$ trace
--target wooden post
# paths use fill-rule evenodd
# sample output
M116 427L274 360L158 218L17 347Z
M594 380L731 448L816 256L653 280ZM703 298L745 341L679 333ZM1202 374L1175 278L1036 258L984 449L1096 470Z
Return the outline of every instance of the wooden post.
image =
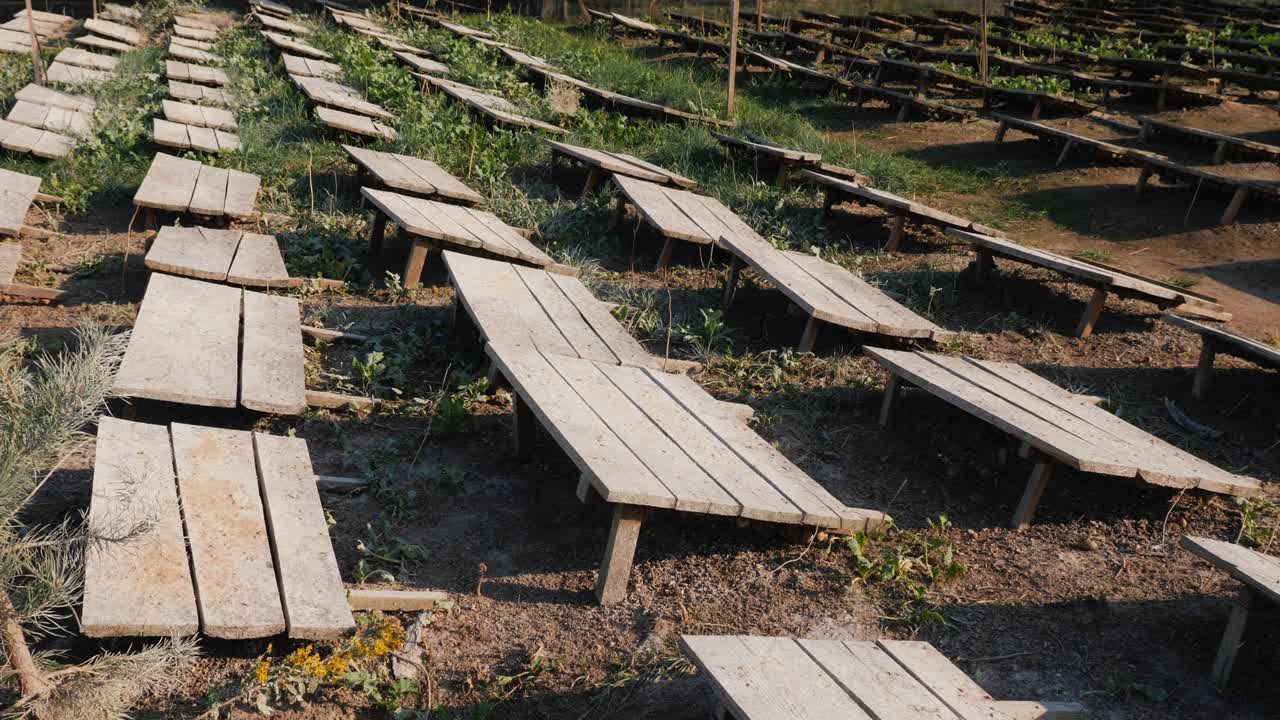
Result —
M879 418L879 422L882 427L887 427L893 423L900 402L902 383L899 375L893 374L886 385Z
M1192 396L1197 399L1203 399L1209 386L1216 355L1216 339L1207 335L1201 337L1202 345L1198 364L1194 378L1192 390Z
M375 210L373 224L371 228L370 243L371 254L376 256L381 253L383 245L387 221L387 217L381 210Z
M424 266L431 253L431 246L423 238L412 238L409 245L409 250L402 282L405 289L412 289L420 286Z
M1011 526L1015 529L1025 529L1029 526L1037 505L1051 477L1054 466L1053 460L1043 457L1037 460L1011 522Z
M974 280L976 285L985 285L990 282L995 269L994 258L991 252L987 250L979 249L976 252L976 258L974 262Z
M723 293L722 308L726 311L731 307L736 291L739 279L740 270L742 266L742 262L736 254L733 255L727 273Z
M627 585L634 558L635 550L645 511L644 507L635 505L617 504L615 508L604 557L599 572L596 588L597 597L602 606L622 601L626 597Z
M526 459L531 455L535 441L536 433L536 418L532 410L518 393L513 393L512 397L513 407L513 434L515 442L515 452L517 459Z
M735 102L735 92L737 65L739 10L739 0L730 0L730 38L728 66L727 115L732 116L734 112Z
M756 32L762 32L763 26L764 0L757 0L756 9Z
M1211 674L1212 681L1220 688L1224 688L1228 684L1236 656L1243 641L1243 636L1247 626L1250 607L1253 599L1254 591L1247 586L1242 588L1239 595L1233 603L1227 626L1221 639L1218 653L1215 659Z
M46 81L43 68L40 59L39 41L37 33L37 27L34 18L34 10L32 4L32 0L26 0L26 9L28 21L28 27L31 38L31 53L33 65L34 79L37 84L42 86L46 85Z
M1242 185L1234 193L1223 215L1220 220L1220 224L1227 225L1232 224L1235 220L1248 194L1247 188Z
M886 252L897 252L900 247L904 232L904 228L907 216L906 212L897 212L894 217L892 229L890 237L885 249Z
M815 346L819 328L820 322L817 317L811 315L805 325L798 347L798 351L802 353L811 352Z
M1108 293L1106 289L1096 287L1077 326L1075 336L1082 338L1088 338L1092 333L1097 320L1105 304Z
M93 0L92 5L92 18L97 20L98 16L98 0Z
M980 33L979 56L979 65L981 81L985 85L989 82L988 70L988 51L987 28L988 17L987 12L987 0L982 0L980 7Z

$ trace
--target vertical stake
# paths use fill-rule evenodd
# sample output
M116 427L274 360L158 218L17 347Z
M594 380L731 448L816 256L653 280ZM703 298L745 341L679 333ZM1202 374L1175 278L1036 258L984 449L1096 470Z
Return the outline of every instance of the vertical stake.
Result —
M29 31L31 38L31 51L33 66L34 77L36 84L43 86L46 85L46 81L43 68L40 59L40 54L39 43L36 26L34 18L34 10L32 4L32 0L25 0Z
M727 116L731 116L734 112L737 63L739 12L739 0L730 0L730 39L728 68Z

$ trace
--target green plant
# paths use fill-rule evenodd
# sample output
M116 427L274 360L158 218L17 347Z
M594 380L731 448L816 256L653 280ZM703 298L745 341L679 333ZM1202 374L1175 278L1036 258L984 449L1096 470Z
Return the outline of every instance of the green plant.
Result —
M1180 288L1189 289L1197 286L1201 281L1197 278L1186 275L1174 275L1165 279L1165 282Z
M865 587L888 606L891 619L915 629L945 620L930 594L933 588L955 579L967 570L957 558L955 544L947 537L952 525L944 514L934 519L929 519L926 532L902 530L894 527L871 533L859 532L845 537L843 541L850 554L849 590L859 586Z
M1084 249L1075 253L1073 257L1091 262L1106 263L1110 261L1112 257L1110 251L1095 249Z
M1233 497L1232 500L1239 512L1241 525L1237 537L1237 542L1255 547L1261 547L1269 544L1275 539L1280 521L1280 508L1266 499ZM1269 526L1265 525L1268 520L1272 521Z
M723 321L723 311L718 309L699 309L702 321L700 325L682 325L676 328L676 333L689 347L691 356L704 362L709 360L716 352L718 347L727 342L732 332Z

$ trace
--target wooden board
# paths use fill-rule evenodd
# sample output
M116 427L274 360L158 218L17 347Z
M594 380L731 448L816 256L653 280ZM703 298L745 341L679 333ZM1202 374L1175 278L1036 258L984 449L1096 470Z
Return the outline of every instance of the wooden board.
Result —
M165 63L167 77L171 80L207 85L222 86L228 84L229 80L224 71L199 65L167 59Z
M144 398L216 407L236 407L237 391L241 291L227 286L154 273L150 278L126 352L115 381L115 390L123 396Z
M171 430L174 461L185 521L202 629L205 635L218 638L239 639L270 636L285 631L286 627L254 460L253 440L250 432L199 427L174 423Z
M253 13L253 17L268 29L298 35L308 35L312 33L311 29L297 23L281 19L265 13Z
M321 106L316 106L314 110L316 117L322 124L335 129L359 135L390 140L398 139L398 133L392 128L365 116Z
M127 540L114 543L91 543L86 549L83 609L80 618L80 631L88 637L127 636L180 636L194 634L200 626L175 482L168 427L103 417L99 420L95 452L93 490L88 519L91 526L129 535ZM132 535L132 529L144 527L145 531Z
M316 77L335 80L342 76L342 69L340 65L322 60L304 57L282 52L281 57L288 75Z
M180 25L176 25L173 32L176 36L207 42L214 42L217 38L219 33L209 30Z
M162 108L166 119L172 122L192 126L211 128L227 131L235 131L238 126L234 116L230 111L219 108L213 108L166 99L162 101Z
M301 331L301 311L297 299L245 290L243 306L243 345L240 378L240 403L243 407L262 412L282 414L300 414L306 409L305 362Z
M336 561L306 443L303 439L253 433L253 441L262 494L289 638L318 640L335 639L354 630L354 622Z
M203 65L220 65L224 62L222 57L204 50L192 47L175 41L171 41L168 50L170 56L178 60Z
M178 99L198 103L203 103L217 105L227 105L230 101L229 95L222 89L174 80L169 80L168 85L170 95Z
M31 103L24 100L16 100L7 118L8 121L40 129L82 137L91 131L92 116L84 112Z
M732 149L745 151L752 154L768 156L787 161L805 164L817 164L821 162L821 154L808 152L734 137L712 132L712 136L721 144Z
M212 49L214 43L173 35L170 39L171 44L208 51Z
M1219 568L1229 572L1233 578L1244 583L1273 602L1280 603L1280 560L1272 556L1233 543L1209 538L1188 535L1183 537L1181 543L1184 548Z
M659 234L665 237L701 244L712 244L727 229L717 225L713 230L718 234L714 237L687 215L676 205L664 187L622 175L613 175L613 181L627 198L636 208L642 218L652 225Z
M410 73L428 85L439 88L452 98L463 103L475 111L489 118L497 124L536 129L557 134L566 134L566 130L555 125L520 114L513 105L504 99L484 92L476 88L459 83L418 73Z
M58 62L106 72L113 72L119 64L119 59L115 57L86 51L75 48L64 48L55 57L54 62Z
M582 162L592 167L597 167L606 172L619 174L655 183L672 185L687 189L697 187L696 182L684 177L625 153L597 150L546 139L547 145L555 152Z
M139 31L128 26L115 22L97 19L86 19L84 23L84 28L89 31L98 35L123 42L135 47L141 44L143 39Z
M104 49L122 53L132 51L134 46L114 40L112 40L94 35L83 35L72 39L75 44L81 45L98 49Z
M15 99L41 105L77 111L91 115L96 109L96 101L90 97L66 93L34 84L28 84L15 94Z
M105 72L67 64L62 62L54 62L46 70L46 78L49 82L75 86L90 86L97 85L109 79L111 74Z
M289 276L275 236L246 232L241 237L233 262L230 265L226 279L228 283L255 288L273 288L292 287L298 283Z
M312 58L331 60L332 55L300 40L279 33L263 30L262 34L270 43L283 51Z
M41 178L0 168L0 234L18 236L25 223L26 214L41 186Z
M14 281L22 256L22 244L15 242L0 242L0 293L4 292Z
M225 282L242 235L242 231L192 227L165 226L160 229L145 257L145 266L152 271L217 282Z
M1162 317L1167 322L1199 335L1216 343L1219 352L1226 352L1251 359L1264 366L1280 368L1280 349L1221 328L1174 315L1167 314Z
M489 253L539 266L555 266L553 259L491 213L410 196L363 187L361 193L393 222L410 234L467 248L479 249Z
M188 125L155 118L153 122L153 140L156 144L177 149L187 149L212 154L233 151L240 147L239 135L202 126ZM219 211L215 213L206 212L205 214L223 214ZM208 206L201 206L203 210L208 210Z
M858 201L874 204L892 212L906 213L918 221L936 224L949 228L978 232L995 237L1004 237L1004 233L941 210L923 205L889 192L865 186L843 178L834 177L808 170L801 170L800 176Z
M364 100L354 88L321 77L305 76L290 76L291 80L297 85L312 102L350 112L382 119L392 119L393 115L377 104Z
M382 184L394 190L426 196L438 196L468 203L477 204L483 201L483 196L468 187L435 163L425 159L365 149L350 145L342 145L350 156Z
M392 52L397 59L413 70L423 74L444 76L449 74L449 70L448 66L440 62L419 55L403 51L397 50Z

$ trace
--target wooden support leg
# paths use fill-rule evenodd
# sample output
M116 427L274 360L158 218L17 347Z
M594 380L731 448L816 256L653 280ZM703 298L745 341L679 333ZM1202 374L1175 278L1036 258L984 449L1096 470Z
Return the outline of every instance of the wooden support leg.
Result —
M811 352L816 342L820 321L814 316L810 316L804 328L798 347L799 352Z
M900 402L902 383L900 376L893 374L886 385L879 418L880 426L889 427L895 419Z
M897 213L894 219L890 237L885 249L886 252L897 252L900 248L903 236L906 219L906 213Z
M1202 345L1199 360L1192 387L1192 396L1197 399L1203 399L1208 389L1213 369L1216 352L1216 340L1208 336L1202 336Z
M1140 128L1138 139L1141 143L1146 143L1150 142L1152 131L1152 127L1148 122L1143 122Z
M979 285L985 285L990 282L994 273L994 256L988 251L980 249L976 251L976 258L974 264L974 275L975 283Z
M1015 529L1025 529L1029 526L1037 505L1051 477L1054 465L1051 460L1042 458L1036 462L1026 487L1013 516L1011 526Z
M378 255L382 250L387 220L387 216L380 211L375 210L373 224L371 228L370 243L371 254Z
M408 256L402 281L404 289L420 287L423 268L430 254L431 249L429 244L424 240L419 238L413 238L410 243Z
M1141 195L1145 189L1154 171L1150 166L1145 166L1141 172L1136 184L1135 189L1136 194Z
M1249 613L1253 600L1254 591L1247 587L1243 587L1233 604L1226 628L1220 642L1219 649L1211 671L1211 679L1220 688L1224 688L1228 684L1236 656L1243 642L1243 637L1248 624Z
M664 244L657 261L656 268L660 270L667 266L673 251L675 242L674 238L666 238Z
M1248 192L1245 187L1239 187L1233 195L1220 221L1224 225L1232 224L1236 219L1245 199L1246 199Z
M1002 120L998 126L995 135L994 142L999 143L1004 140L1008 128L1006 122Z
M1033 121L1037 121L1039 118L1042 110L1043 104L1041 98L1037 98L1034 103L1030 119Z
M1092 334L1097 320L1105 304L1108 293L1105 289L1096 288L1090 299L1075 331L1076 337L1087 338Z
M536 436L536 417L522 397L517 393L513 393L513 435L515 446L515 454L518 459L527 459L532 453Z
M599 184L603 177L603 170L599 167L593 165L589 167L588 174L581 193L583 197L588 196Z
M144 225L144 229L148 231L156 230L158 224L157 211L153 208L147 208L145 214Z
M625 217L626 211L626 200L620 195L617 199L613 215L607 231L612 231L619 227Z
M1156 111L1161 113L1165 109L1167 97L1167 90L1162 87L1158 90L1156 104Z
M737 289L742 262L735 254L731 259L730 266L726 273L726 278L723 292L722 305L723 310L727 311L732 304Z
M824 191L823 213L825 218L831 214L832 209L836 203L837 195L835 191L829 188Z
M910 102L905 101L901 103L896 119L896 122L903 122L907 119L910 108Z
M789 175L789 164L784 160L780 160L776 180L779 190L785 191L787 187Z
M1068 140L1064 144L1060 154L1057 159L1055 165L1060 166L1065 162L1073 145L1072 141Z
M1211 164L1218 165L1224 163L1227 144L1225 140L1220 140L1216 142Z
M604 557L600 568L596 589L597 598L602 605L614 604L625 599L630 572L634 558L635 550L645 511L642 506L617 504L615 508Z

